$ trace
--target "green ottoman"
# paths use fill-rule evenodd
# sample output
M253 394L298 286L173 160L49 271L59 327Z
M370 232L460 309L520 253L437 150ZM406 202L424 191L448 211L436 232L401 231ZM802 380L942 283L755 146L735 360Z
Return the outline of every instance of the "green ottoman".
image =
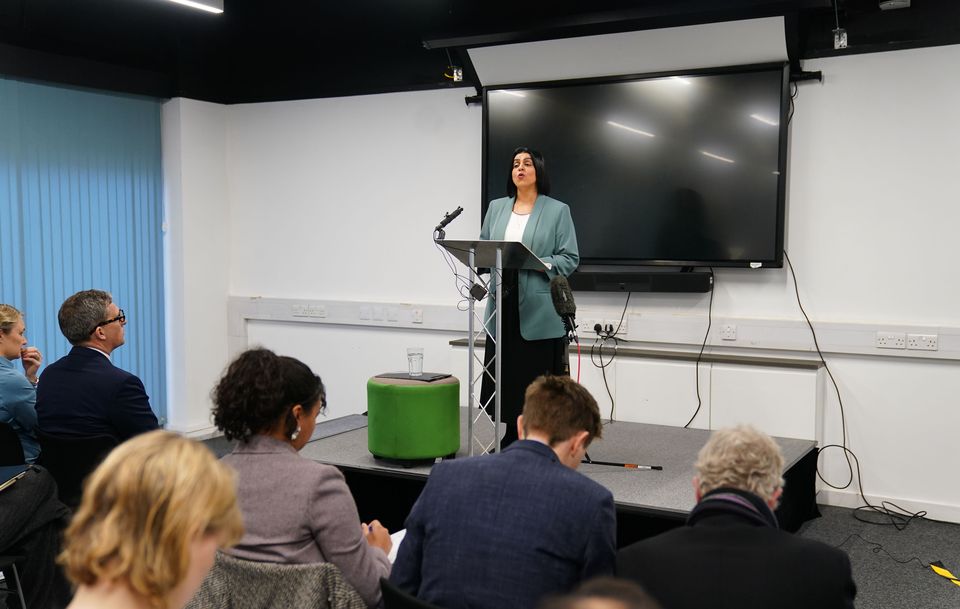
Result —
M460 385L456 377L451 376L430 382L408 378L372 377L367 384L368 412L368 449L376 457L406 461L410 460L433 459L454 454L460 449L459 399Z

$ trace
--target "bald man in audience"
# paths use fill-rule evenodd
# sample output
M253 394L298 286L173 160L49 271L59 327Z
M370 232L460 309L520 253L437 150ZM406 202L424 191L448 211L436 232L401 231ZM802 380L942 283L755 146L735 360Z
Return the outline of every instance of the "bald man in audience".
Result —
M699 454L694 481L694 491L698 502L688 518L686 525L622 549L617 556L617 575L636 581L666 608L689 609L708 607L715 609L847 609L853 607L856 592L848 556L840 550L817 541L802 538L780 530L774 512L783 490L783 456L772 438L748 426L715 431Z
M526 389L523 413L517 421L519 439L500 453L444 462L433 467L428 482L406 521L407 531L392 570L391 581L405 591L445 609L532 609L547 595L567 592L582 580L612 573L615 559L615 509L610 491L575 471L591 441L601 435L600 413L595 399L580 385L566 376L540 376Z

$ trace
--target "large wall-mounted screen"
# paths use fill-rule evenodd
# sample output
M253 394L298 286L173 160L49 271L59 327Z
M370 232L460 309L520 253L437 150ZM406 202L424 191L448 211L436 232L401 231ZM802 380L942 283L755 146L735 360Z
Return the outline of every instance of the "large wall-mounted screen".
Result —
M552 196L570 205L577 231L582 265L782 266L788 94L788 68L779 64L679 74L487 88L484 92L484 203L505 195L512 150L521 144L543 152L552 183Z

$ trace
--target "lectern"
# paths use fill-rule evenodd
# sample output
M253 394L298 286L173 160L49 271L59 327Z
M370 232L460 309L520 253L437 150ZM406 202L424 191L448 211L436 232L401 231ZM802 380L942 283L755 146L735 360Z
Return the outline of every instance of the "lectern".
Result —
M479 282L486 290L488 295L495 292L495 338L487 334L486 339L494 341L495 350L494 365L494 416L492 420L486 410L489 404L480 404L477 389L478 383L482 383L483 375L490 375L487 364L476 355L475 342L481 331L485 334L488 320L476 313L476 298L469 298L468 375L469 379L468 430L470 447L469 454L473 455L478 445L484 454L492 450L499 453L499 441L501 409L501 393L498 388L501 377L501 341L502 333L500 308L502 304L502 270L507 269L547 271L546 265L521 242L484 240L441 240L436 243L449 252L469 269L469 287ZM474 432L474 425L482 418L493 425L492 443L484 444ZM490 269L489 279L485 281L476 273L478 268ZM474 366L476 361L480 361L481 373L476 375ZM475 321L480 321L480 329L476 330Z

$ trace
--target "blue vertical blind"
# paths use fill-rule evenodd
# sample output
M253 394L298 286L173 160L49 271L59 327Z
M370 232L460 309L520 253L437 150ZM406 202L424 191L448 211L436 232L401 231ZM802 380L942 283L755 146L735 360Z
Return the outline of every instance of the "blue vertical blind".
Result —
M46 364L64 355L71 347L60 332L56 315L63 300L77 291L94 288L109 291L127 316L126 344L112 355L115 364L138 375L143 381L155 412L164 419L166 410L164 340L162 223L161 106L158 100L29 83L0 77L0 301L24 311L29 343L41 349Z

